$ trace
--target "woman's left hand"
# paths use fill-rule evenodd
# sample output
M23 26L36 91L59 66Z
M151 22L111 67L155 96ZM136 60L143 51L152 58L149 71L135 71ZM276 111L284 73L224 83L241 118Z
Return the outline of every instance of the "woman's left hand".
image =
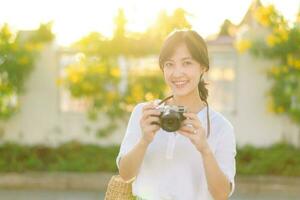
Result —
M206 132L201 123L197 115L194 113L186 112L188 113L183 113L183 114L187 119L184 120L181 127L177 132L189 138L192 143L194 144L198 151L199 151L202 153L203 153L209 150L209 146L207 142L206 133Z

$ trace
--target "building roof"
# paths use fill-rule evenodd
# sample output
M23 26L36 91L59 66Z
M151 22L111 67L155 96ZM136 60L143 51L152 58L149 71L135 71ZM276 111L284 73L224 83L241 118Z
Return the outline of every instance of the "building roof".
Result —
M253 0L249 7L249 8L241 21L238 25L236 25L232 23L228 20L226 19L222 25L219 33L216 35L207 39L207 44L212 46L216 46L220 45L224 46L225 45L232 46L235 39L236 32L238 31L241 26L246 24L252 26L257 23L255 19L253 14L256 10L262 6L263 6L260 0ZM226 29L228 30L223 30Z

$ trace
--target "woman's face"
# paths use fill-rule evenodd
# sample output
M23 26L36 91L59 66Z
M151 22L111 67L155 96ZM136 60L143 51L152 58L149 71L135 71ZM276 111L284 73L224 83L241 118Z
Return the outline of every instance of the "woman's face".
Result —
M176 48L172 56L165 61L163 65L164 77L167 84L171 89L173 93L173 95L178 96L185 96L193 92L198 92L198 85L200 78L200 76L204 71L203 67L195 60L192 57L188 50L187 46L183 42L176 47Z

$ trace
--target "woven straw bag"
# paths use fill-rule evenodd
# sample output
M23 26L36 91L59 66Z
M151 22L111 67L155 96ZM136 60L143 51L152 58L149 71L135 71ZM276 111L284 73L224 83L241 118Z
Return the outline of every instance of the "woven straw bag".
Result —
M127 182L122 179L120 175L115 175L113 176L112 176L108 184L108 185L105 196L105 200L134 200L137 199L133 196L132 191L132 180L131 182Z

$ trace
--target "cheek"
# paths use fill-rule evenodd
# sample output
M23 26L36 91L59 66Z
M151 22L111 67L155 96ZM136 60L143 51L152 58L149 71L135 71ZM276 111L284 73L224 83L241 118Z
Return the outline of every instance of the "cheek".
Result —
M194 81L198 83L200 81L200 77L202 72L197 68L192 70L191 69L190 75Z
M168 83L170 82L170 74L167 72L165 70L163 74L165 82Z
M190 78L191 79L195 82L198 82L200 79L200 72L197 70L192 70L192 69L187 72L187 73Z

